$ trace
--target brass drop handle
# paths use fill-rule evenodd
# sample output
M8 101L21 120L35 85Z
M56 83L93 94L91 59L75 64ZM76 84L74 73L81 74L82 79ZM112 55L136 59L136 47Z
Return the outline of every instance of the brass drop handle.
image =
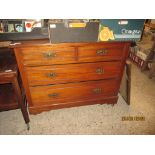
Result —
M102 68L97 68L96 71L97 74L104 74L104 69Z
M109 52L108 51L107 49L99 49L101 50L97 50L96 54L99 55L105 55Z
M53 98L55 98L59 96L59 94L57 93L51 93L53 94L48 94L48 97Z
M93 89L93 92L96 94L101 94L102 93L102 89L100 88L97 88Z
M47 76L51 78L56 77L58 75L55 73L48 73Z
M56 57L56 53L54 52L49 52L51 51L44 53L44 57L47 58L52 58Z

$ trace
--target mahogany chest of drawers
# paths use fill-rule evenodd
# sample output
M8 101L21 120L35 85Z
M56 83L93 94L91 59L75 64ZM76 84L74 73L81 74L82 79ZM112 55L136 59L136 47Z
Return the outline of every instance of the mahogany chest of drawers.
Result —
M126 58L127 58L130 45L130 42L105 42L83 43L66 43L54 44L44 43L34 42L36 43L19 44L21 45L14 46L14 50L22 79L28 102L29 108L29 112L32 114L36 114L41 112L53 109L68 107L85 105L94 104L98 104L109 103L113 104L117 103L119 89L124 67Z

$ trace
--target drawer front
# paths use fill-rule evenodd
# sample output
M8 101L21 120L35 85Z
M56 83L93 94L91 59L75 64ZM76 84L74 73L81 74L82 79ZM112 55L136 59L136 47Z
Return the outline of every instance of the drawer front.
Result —
M108 45L104 44L106 45L92 45L81 47L79 47L78 58L80 62L87 62L102 61L117 60L121 60L123 56L124 52L124 45L122 44L117 44L112 46L112 43L111 45L107 44Z
M21 48L22 56L24 65L31 66L41 65L45 65L58 64L71 63L75 62L75 48L71 47L31 47L27 48Z
M96 99L102 99L106 97L112 96L116 96L116 95L118 91L118 81L116 80L100 80L98 81L84 82L67 84L63 84L47 86L30 87L31 94L33 105L40 106L40 105L57 104L62 104L68 102L78 101L92 99L98 98Z
M76 82L92 80L96 80L110 78L114 78L119 76L121 69L121 62L100 62L96 63L92 63L65 65L58 65L39 67L25 67L28 80L30 86L41 85L54 84L72 82Z

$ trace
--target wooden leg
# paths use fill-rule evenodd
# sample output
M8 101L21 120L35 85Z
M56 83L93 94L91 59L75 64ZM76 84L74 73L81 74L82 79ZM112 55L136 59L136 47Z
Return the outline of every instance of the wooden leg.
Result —
M21 92L18 81L16 75L13 80L13 87L15 91L17 98L19 107L20 107L22 114L26 124L27 124L29 130L29 122L30 122L28 113L26 105L24 103Z
M154 75L155 73L155 60L154 60L151 67L149 75L150 80ZM155 58L154 57L154 59L155 59Z

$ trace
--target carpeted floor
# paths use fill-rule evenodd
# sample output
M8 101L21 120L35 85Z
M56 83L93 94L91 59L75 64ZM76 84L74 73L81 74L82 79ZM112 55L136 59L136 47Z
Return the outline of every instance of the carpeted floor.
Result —
M150 80L145 73L141 73L139 69L133 65L132 68L132 73L131 104L130 106L127 105L121 96L119 96L118 104L114 105L116 106L106 105L108 104L100 105L83 106L81 107L69 108L57 110L53 110L49 112L44 112L40 114L36 115L30 115L31 122L30 124L31 128L28 132L24 123L20 110L14 110L0 113L0 134L15 134L13 135L20 134L53 134L57 135L59 134L64 135L76 134L74 135L81 134L89 135L108 134L141 134L155 134L155 79ZM143 121L122 121L122 116L143 117L146 119Z

